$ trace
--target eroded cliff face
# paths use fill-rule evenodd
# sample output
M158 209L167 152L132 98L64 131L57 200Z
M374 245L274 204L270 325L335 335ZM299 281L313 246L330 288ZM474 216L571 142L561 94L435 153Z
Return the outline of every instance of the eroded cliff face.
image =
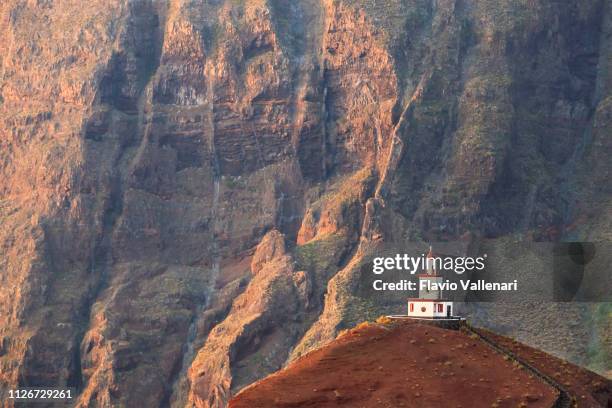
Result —
M612 11L606 1L530 2L470 0L342 1L329 0L179 1L31 2L11 0L0 5L0 115L0 337L0 381L3 390L19 385L76 386L79 406L224 406L232 393L282 366L285 362L334 338L339 329L400 306L403 300L368 298L361 287L360 266L369 255L395 247L421 249L425 240L507 240L610 239L610 134L612 130ZM584 364L591 328L587 310L555 306L559 323L571 315L575 323L541 334L537 318L516 332L526 341ZM501 306L481 321L491 325L508 311ZM567 351L554 340L561 334L577 339Z

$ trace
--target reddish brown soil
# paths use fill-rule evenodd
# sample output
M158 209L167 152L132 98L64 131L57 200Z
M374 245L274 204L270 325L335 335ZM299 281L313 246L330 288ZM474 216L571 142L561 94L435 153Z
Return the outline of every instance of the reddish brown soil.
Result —
M525 345L514 340L482 329L477 329L481 333L494 341L500 346L510 351L536 369L552 378L566 389L580 408L612 407L612 382L601 376L543 352Z
M245 389L230 402L230 408L314 407L461 407L465 408L492 407L550 407L557 398L557 391L518 367L478 339L459 331L446 330L416 323L397 323L391 326L373 324L363 325L341 336L329 345L304 356L285 369Z

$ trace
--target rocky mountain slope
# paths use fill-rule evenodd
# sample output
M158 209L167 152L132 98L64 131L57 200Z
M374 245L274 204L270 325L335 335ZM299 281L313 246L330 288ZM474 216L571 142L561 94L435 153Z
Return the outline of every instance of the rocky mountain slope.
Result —
M78 406L225 406L230 395L304 353L335 338L339 329L402 306L402 297L373 297L364 290L359 267L373 254L393 248L422 251L430 241L455 241L501 248L512 242L579 240L603 243L591 268L605 271L610 262L611 201L610 164L612 121L612 9L606 0L534 1L494 0L247 0L91 0L10 0L0 3L0 235L0 391L19 386L70 386L78 389ZM610 321L605 305L549 304L552 313L532 317L529 304L466 308L482 325L499 326L529 343L585 365L596 355L600 370L609 367ZM513 268L531 267L525 259L516 258Z

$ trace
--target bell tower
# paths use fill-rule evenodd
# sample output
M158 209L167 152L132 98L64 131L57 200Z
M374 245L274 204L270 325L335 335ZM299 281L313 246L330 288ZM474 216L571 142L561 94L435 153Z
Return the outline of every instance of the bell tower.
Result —
M449 318L453 318L453 302L444 300L442 295L441 285L443 282L443 276L439 274L436 269L436 260L438 259L430 246L429 251L425 259L425 264L423 268L423 273L418 275L418 289L419 297L408 299L408 316L426 319Z

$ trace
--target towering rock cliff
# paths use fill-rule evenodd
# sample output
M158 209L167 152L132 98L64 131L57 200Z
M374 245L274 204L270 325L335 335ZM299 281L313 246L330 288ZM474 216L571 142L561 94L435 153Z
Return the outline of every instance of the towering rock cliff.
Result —
M422 250L425 241L489 242L500 247L512 241L609 240L611 228L610 163L612 123L612 10L605 0L546 1L432 0L345 1L329 0L176 0L38 1L10 0L0 3L0 299L0 385L3 392L15 386L75 386L79 406L224 406L231 393L282 366L285 362L335 337L340 328L399 306L402 300L370 297L364 293L359 267L370 254L397 246ZM587 347L609 347L609 322L600 320L592 337L591 306L551 305L559 323L544 333L537 317L521 327L504 326L525 341L586 365ZM490 326L511 307L519 314L530 311L526 306L497 306L484 317L476 305L472 312ZM561 335L575 340L567 350L555 340ZM601 252L596 265L610 261Z

